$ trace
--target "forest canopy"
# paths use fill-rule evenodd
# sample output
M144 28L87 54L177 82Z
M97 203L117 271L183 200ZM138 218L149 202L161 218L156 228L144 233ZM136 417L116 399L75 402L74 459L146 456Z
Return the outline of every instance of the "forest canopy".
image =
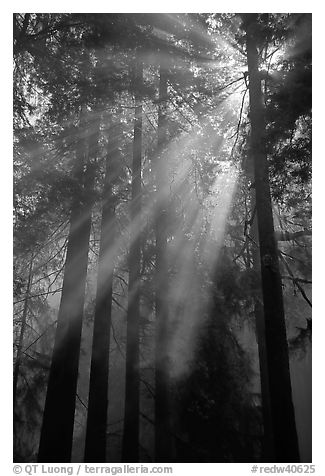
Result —
M311 238L312 54L311 13L14 13L13 18L13 117L14 229L13 332L14 462L311 462Z

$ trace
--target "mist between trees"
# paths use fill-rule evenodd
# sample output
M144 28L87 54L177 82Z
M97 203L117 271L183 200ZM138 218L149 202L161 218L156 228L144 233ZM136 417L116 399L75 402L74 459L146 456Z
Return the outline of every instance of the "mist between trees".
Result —
M14 462L311 462L311 14L231 14L227 13L181 14L68 14L16 13L14 17Z

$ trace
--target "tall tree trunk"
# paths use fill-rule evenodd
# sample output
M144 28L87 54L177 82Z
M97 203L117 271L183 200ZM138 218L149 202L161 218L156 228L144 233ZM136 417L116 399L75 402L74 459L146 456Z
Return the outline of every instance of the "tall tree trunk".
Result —
M110 336L112 305L112 291L114 264L115 211L114 198L112 192L114 162L117 149L117 138L113 129L113 137L109 139L106 161L106 167L103 202L98 270L97 286L91 361L86 438L84 462L106 462L106 441L108 394L109 360Z
M167 72L161 65L160 70L159 97L158 120L158 153L155 159L156 187L157 187L157 204L155 224L156 246L156 297L155 301L156 313L156 338L155 345L156 349L155 376L155 460L158 462L166 462L171 461L171 442L170 419L168 364L168 304L167 300L168 288L167 237L168 233L167 229L168 225L167 220L168 194L167 185L167 164L163 153L167 138L166 110L167 104Z
M91 215L92 201L90 197L92 192L94 179L94 166L87 152L86 142L84 138L79 141L80 149L76 158L76 168L75 177L77 186L71 211L70 224L62 292L58 318L58 322L48 383L38 457L38 462L69 462L71 457L77 381L85 292L88 258L89 241L91 225ZM96 132L92 131L89 146L91 152L93 148L93 144L98 142L98 127ZM84 137L85 131L81 131Z
M261 87L261 79L258 67L257 39L258 35L257 22L258 18L257 14L245 14L243 18L246 31L246 40L249 82L250 113L251 129L251 152L254 164L254 173L256 197L256 205L260 252L261 273L265 326L265 337L272 417L274 436L275 458L277 462L299 462L299 453L291 386L289 362L281 279L279 268L277 245L275 240L271 199L267 159L265 145L265 125Z
M132 176L132 195L130 211L131 227L131 240L129 256L129 273L128 296L127 323L126 360L126 377L125 400L124 427L122 450L122 460L125 462L137 462L139 458L139 345L140 298L140 263L141 257L140 234L141 202L141 170L142 148L142 107L139 89L141 85L143 76L143 64L138 60L133 73L133 81L135 89L135 113L134 130Z
M258 235L258 227L256 214L253 210L253 215L251 227L251 237L253 241L252 250L252 254L253 268L258 279L254 309L256 328L256 335L258 347L262 404L263 431L262 450L262 461L269 462L275 460L274 447L274 440L271 405L270 394L268 364L265 330L265 325L260 274L260 259L259 250L257 244L259 240ZM256 210L255 190L252 189L251 196L251 209Z

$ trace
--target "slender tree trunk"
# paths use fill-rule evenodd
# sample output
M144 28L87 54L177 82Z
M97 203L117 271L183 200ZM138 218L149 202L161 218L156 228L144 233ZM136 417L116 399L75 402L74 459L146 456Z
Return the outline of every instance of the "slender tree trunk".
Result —
M113 170L113 162L115 158L117 148L116 137L109 140L106 162L106 168L101 226L101 234L99 255L97 287L92 349L89 395L85 451L85 462L106 462L106 441L108 394L109 360L110 336L112 305L112 287L113 281L114 259L115 213L114 200L112 192Z
M258 55L256 42L258 37L257 22L257 14L245 14L243 18L246 31L246 38L249 84L251 135L251 153L253 158L256 198L256 205L260 252L261 272L265 327L265 337L271 405L274 436L275 457L277 462L299 462L299 453L291 386L288 350L283 302L281 278L279 269L277 245L275 240L267 158L265 147L265 128L261 82L258 66Z
M55 342L49 376L38 457L38 462L69 462L71 457L77 381L85 292L88 258L89 241L91 225L91 209L92 201L89 196L92 192L94 177L94 164L90 162L86 148L86 142L83 138L79 143L81 149L78 153L75 177L80 188L76 192L71 212L69 233L62 292ZM89 149L92 149L92 142L98 142L91 133Z
M130 210L131 228L131 240L129 256L129 273L127 323L126 362L126 377L125 400L124 427L122 450L122 460L125 462L138 462L139 458L139 332L140 310L140 262L141 258L140 233L141 201L141 170L142 148L142 107L140 95L138 91L142 81L143 73L143 66L139 59L134 69L135 101L135 112L134 131L133 152L132 175L132 197Z
M158 123L158 152L155 165L157 194L157 204L155 224L156 246L156 297L155 301L156 313L156 341L155 345L156 349L155 378L155 460L158 462L166 462L171 461L171 442L169 388L168 367L168 304L167 300L168 288L167 237L168 233L167 212L168 202L167 191L167 166L163 151L166 145L167 135L166 113L167 99L167 71L161 66L160 71L159 96Z

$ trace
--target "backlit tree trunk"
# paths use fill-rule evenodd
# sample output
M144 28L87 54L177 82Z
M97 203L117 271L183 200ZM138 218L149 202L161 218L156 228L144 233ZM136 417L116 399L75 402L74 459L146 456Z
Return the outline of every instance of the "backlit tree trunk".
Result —
M38 457L38 462L69 462L71 458L72 443L78 370L85 292L88 258L89 241L91 225L91 212L92 204L91 195L94 179L94 164L88 152L85 137L85 130L83 130L79 142L79 148L76 159L76 170L74 175L77 189L72 206L62 293L58 317L57 328L49 376ZM89 150L93 149L93 144L97 144L98 136L98 128L90 134Z
M109 361L110 335L112 306L112 290L114 265L115 209L114 198L112 192L112 185L114 178L114 162L117 150L117 138L113 127L109 141L106 162L106 167L101 226L101 231L95 311L90 376L85 453L85 462L105 462L106 444L108 393Z
M256 213L252 212L254 214L251 226L251 237L253 241L252 250L252 254L253 268L258 278L255 300L254 309L256 328L256 336L258 348L262 405L263 430L262 451L262 461L266 462L275 460L274 449L274 440L272 418L270 395L268 365L266 341L265 330L265 324L260 275L260 257L257 243L259 242L258 235L258 229ZM253 189L251 195L251 209L254 210L256 206L255 193Z
M275 462L299 462L299 453L291 386L288 351L281 281L279 269L277 245L275 240L267 159L265 147L265 128L261 80L258 67L258 59L257 44L258 32L257 23L258 17L256 13L243 15L246 38L249 84L251 135L251 150L254 166L254 173L260 254L262 288L265 324L265 341L269 383L275 454Z

